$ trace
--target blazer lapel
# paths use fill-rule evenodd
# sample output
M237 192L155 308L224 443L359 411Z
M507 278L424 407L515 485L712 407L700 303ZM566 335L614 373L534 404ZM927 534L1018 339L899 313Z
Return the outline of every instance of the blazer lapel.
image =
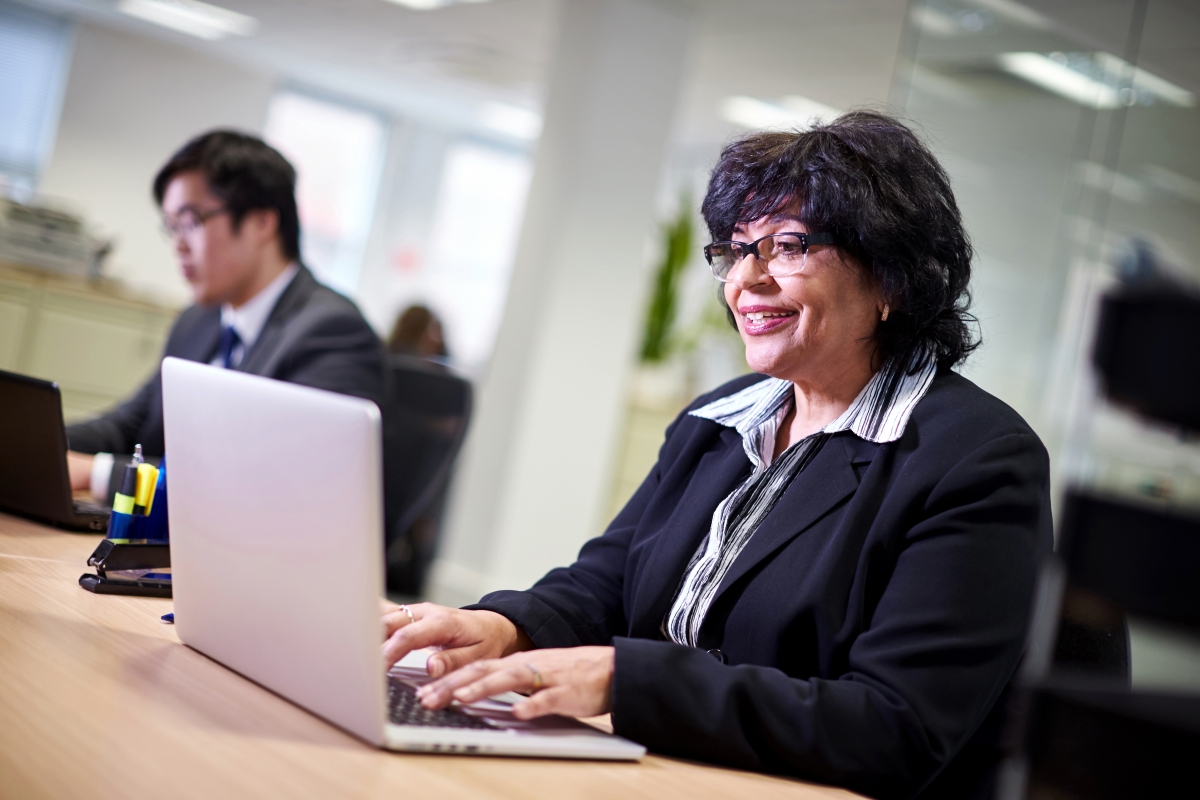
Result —
M194 329L194 333L186 337L182 337L176 352L169 352L166 354L189 360L205 363L210 363L217 353L220 334L220 311L218 306L205 310L203 315L197 322Z
M717 504L748 476L751 465L744 453L740 436L733 429L722 428L718 446L703 455L671 517L658 534L652 549L643 559L630 613L630 636L637 638L658 638L661 624L669 610L686 567L711 525L711 518Z
M272 367L273 357L278 350L284 333L284 327L289 317L307 301L316 285L316 281L307 268L301 265L294 278L281 295L254 344L238 366L238 370L260 375L267 375Z
M710 607L715 607L726 590L763 560L818 521L857 489L858 479L853 469L850 454L836 435L825 441L821 450L788 487L741 552L722 581Z

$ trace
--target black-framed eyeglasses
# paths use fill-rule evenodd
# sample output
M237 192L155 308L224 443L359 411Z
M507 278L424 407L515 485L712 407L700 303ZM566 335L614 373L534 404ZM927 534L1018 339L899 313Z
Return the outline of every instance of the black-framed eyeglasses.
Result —
M727 282L730 271L748 255L754 255L763 262L765 271L773 277L784 277L800 273L804 268L809 247L818 244L836 244L834 233L824 232L812 233L784 232L767 235L752 242L724 241L712 242L704 247L703 252L714 276L721 282Z
M223 206L205 211L201 211L190 207L184 208L174 220L164 215L161 222L162 230L166 237L189 237L205 225L207 221L221 214L228 213L229 209Z

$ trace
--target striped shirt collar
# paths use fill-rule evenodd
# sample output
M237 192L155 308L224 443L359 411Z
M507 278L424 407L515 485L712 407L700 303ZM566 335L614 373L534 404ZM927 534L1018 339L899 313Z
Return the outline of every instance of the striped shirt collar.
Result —
M910 371L901 367L893 360L888 362L874 375L843 414L823 428L819 433L834 433L849 430L865 440L877 443L891 442L900 438L916 405L926 393L936 372L936 360L931 356L921 356L916 369ZM757 468L770 461L774 445L774 432L790 410L794 395L792 382L783 379L768 378L731 395L721 398L690 412L692 416L703 418L734 429L741 435L748 456ZM770 429L770 447L762 434Z

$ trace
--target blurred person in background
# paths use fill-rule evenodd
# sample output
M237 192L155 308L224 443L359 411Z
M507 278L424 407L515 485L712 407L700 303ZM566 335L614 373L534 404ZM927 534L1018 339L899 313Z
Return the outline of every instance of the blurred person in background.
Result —
M449 357L445 343L443 326L437 316L426 305L414 304L405 309L396 320L388 340L388 351L393 354L408 355L441 361Z
M196 303L182 312L171 331L163 354L369 399L378 403L383 400L383 354L381 344L353 302L319 283L300 261L300 225L294 193L296 174L284 156L254 136L218 129L195 138L174 154L153 180L153 193L181 270ZM157 371L130 399L94 420L67 426L72 489L89 490L99 500L111 497L117 473L138 443L147 457L164 456L161 376Z
M714 241L704 249L753 371L698 399L668 428L657 465L603 535L585 544L575 564L552 571L527 591L496 591L466 609L385 606L385 662L392 663L414 648L435 646L421 700L429 708L515 690L532 693L513 708L520 719L551 713L585 716L610 712L615 732L661 753L841 785L874 797L974 797L990 793L1007 693L1024 645L1038 563L1052 546L1048 456L1038 437L1013 410L953 371L977 345L968 311L971 247L945 171L909 128L882 113L853 112L808 131L755 134L727 146L714 169L702 210ZM556 457L570 470L570 436Z

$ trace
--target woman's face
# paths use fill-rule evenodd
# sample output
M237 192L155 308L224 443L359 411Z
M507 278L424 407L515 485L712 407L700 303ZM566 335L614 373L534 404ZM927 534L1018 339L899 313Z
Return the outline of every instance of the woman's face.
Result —
M724 291L746 348L747 364L756 372L800 383L830 383L852 371L872 370L873 336L883 308L882 294L866 271L831 245L811 245L801 273L778 278L766 273L766 264L754 257L745 257L731 269ZM749 243L772 233L809 232L800 220L795 206L781 212L734 228L732 239Z

